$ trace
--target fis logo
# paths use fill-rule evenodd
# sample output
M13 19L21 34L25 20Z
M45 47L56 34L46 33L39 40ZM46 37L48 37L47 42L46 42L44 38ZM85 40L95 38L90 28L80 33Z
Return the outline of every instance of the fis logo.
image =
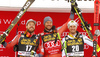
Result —
M24 13L28 7L31 3L29 0L21 10L18 15L17 18L20 18Z

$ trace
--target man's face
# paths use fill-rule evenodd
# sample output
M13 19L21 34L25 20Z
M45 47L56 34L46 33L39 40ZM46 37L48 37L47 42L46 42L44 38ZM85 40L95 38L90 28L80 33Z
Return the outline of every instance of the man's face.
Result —
M31 33L33 33L35 29L35 23L31 21L27 24L29 25L26 25L27 31Z
M71 25L69 28L70 33L74 34L75 32L76 34L77 27L75 25Z
M53 25L53 23L51 21L47 21L45 24L45 29L50 30L51 30L51 29Z

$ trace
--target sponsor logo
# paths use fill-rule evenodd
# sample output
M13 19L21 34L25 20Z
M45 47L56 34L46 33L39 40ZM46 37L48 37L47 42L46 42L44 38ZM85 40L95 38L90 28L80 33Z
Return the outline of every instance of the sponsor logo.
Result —
M73 39L74 40L68 40L67 46L68 44L68 46L79 45L83 45L82 39L80 37L77 41Z
M24 10L20 11L17 17L18 18L19 18L23 15L24 11L26 11L26 10L30 4L32 2L28 1L24 7L23 10L24 8Z
M66 34L67 36L69 32L63 32L61 36L62 38L66 36ZM80 34L88 36L87 32L79 32Z
M24 12L22 11L20 11L17 17L18 18L20 18Z
M51 41L44 43L45 49L45 50L49 50L51 48L52 50L52 48L56 49L57 48L61 48L61 44L60 40L57 40L56 45L54 42L56 41Z
M25 4L27 5L23 8L25 9L29 8L27 7L32 3L29 1Z
M28 45L32 45L36 46L36 40L35 38L32 42L30 39L24 39L24 37L21 41L21 44Z
M57 34L55 32L54 34L44 35L43 38L44 43L45 42L55 40ZM58 37L57 38L58 40Z
M89 45L85 44L84 47L84 49L87 49L85 50L89 49Z

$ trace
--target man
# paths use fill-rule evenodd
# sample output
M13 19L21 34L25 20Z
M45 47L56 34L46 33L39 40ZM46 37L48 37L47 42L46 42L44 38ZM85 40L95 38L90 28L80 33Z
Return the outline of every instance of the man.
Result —
M5 41L2 43L4 47L8 48L12 47L16 45L18 45L18 48L17 46L18 50L18 57L30 57L31 53L32 50L36 51L39 44L39 43L38 39L37 41L38 37L35 33L34 31L35 29L36 21L31 19L29 19L26 24L26 29L27 29L25 33L20 34L14 37L14 38L11 42L7 43Z
M60 37L63 32L67 30L67 26L68 22L72 19L74 19L74 14L72 12L74 12L74 8L71 6L71 13L69 18L65 24L58 30L54 27L56 26L53 26L53 21L51 17L49 16L48 16L44 18L44 23L43 23L45 27L44 31L41 33L39 34L41 34L40 41L41 44L39 44L39 48L41 56L46 57L61 57L62 55L62 50L61 52L62 48L62 44L63 44ZM80 12L79 8L78 11L79 12ZM40 47L41 47L41 48L40 49Z
M70 20L72 21L69 21L67 27L68 25L69 33L67 37L66 35L64 39L63 37L64 47L64 51L66 52L63 52L63 57L65 53L66 55L66 57L68 56L71 57L84 57L84 43L85 43L93 47L93 41L88 38L87 36L83 35L80 34L77 30L78 25L77 22L74 21L74 20Z
M61 57L62 55L62 53L61 48L62 50L61 46L62 48L61 39L60 37L63 32L66 31L68 22L69 21L72 19L73 19L74 15L72 14L71 13L70 17L66 23L58 30L54 27L56 26L53 26L53 21L51 17L49 16L48 16L44 18L44 22L43 23L45 27L43 32L39 34L41 35L40 38L40 42L39 46L40 54L44 57ZM41 48L40 49L40 47L41 47Z

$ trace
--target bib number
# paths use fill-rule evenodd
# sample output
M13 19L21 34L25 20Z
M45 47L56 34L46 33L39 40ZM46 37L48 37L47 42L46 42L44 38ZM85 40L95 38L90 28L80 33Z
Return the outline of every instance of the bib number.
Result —
M31 51L32 47L31 45L26 45L26 51Z
M73 52L77 51L78 53L79 49L79 45L75 45L77 46L72 46L72 52Z

